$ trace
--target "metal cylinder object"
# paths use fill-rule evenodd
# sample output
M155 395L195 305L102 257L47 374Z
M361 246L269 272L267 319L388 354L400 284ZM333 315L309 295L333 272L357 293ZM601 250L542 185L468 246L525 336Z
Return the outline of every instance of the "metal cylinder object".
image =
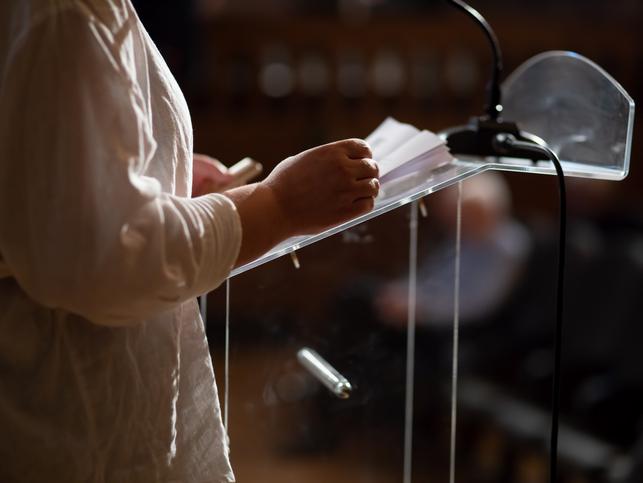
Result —
M309 348L304 347L298 351L297 358L300 364L306 369L320 382L325 386L336 396L341 399L346 399L350 397L352 387L349 381L343 376L315 351Z

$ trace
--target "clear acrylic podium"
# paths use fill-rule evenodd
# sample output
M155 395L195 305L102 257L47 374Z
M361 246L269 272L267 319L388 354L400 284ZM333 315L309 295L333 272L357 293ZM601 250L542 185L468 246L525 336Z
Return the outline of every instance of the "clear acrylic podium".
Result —
M372 212L317 235L287 240L259 259L235 270L226 286L218 289L218 303L210 308L218 323L210 331L224 417L230 436L231 457L238 481L299 482L309 468L308 482L373 482L448 481L451 415L450 390L457 381L452 358L457 356L457 346L452 346L452 330L467 281L470 259L461 256L459 240L462 181L489 170L556 174L549 161L534 162L508 158L459 158L452 164L430 172L418 172L385 184ZM569 52L548 52L532 58L516 70L504 83L504 117L517 122L522 129L543 138L560 158L565 175L616 181L628 175L635 103L615 80L590 60ZM302 349L312 349L329 365L325 368L350 383L350 393L336 394L320 374L297 358ZM429 320L416 332L416 303L420 303ZM434 474L426 475L414 467L413 461L429 462ZM296 269L288 255L296 252L302 267ZM427 209L430 221L425 221L420 212Z

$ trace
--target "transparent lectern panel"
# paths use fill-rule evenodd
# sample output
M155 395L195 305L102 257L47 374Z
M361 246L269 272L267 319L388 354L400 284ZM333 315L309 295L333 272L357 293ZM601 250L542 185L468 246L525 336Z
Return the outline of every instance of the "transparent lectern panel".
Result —
M580 55L572 52L555 51L540 54L527 61L509 76L503 86L504 117L518 123L520 128L544 139L563 161L574 166L575 175L601 178L622 179L628 174L634 114L634 102L621 85L595 63Z
M504 118L518 123L521 129L542 138L559 157L566 176L583 177L619 181L628 175L634 122L634 102L624 89L608 74L593 62L575 53L558 51L544 53L530 59L510 75L503 85ZM288 239L258 259L234 270L233 275L239 274L376 217L488 170L494 170L544 174L556 174L553 165L549 160L534 162L530 160L501 157L460 156L451 163L428 171L419 170L405 177L384 182L374 209L370 212L319 234Z
M287 255L235 276L230 281L229 327L230 331L228 406L231 458L238 481L310 483L399 482L413 471L413 481L433 481L448 474L449 395L451 354L450 329L454 258L453 240L455 207L452 199L443 202L427 198L428 218L419 217L418 231L409 230L417 204L407 205L296 251L301 267L297 270ZM425 303L431 289L439 299L434 322L422 321L417 333L420 343L412 359L415 341L408 324L410 253L410 235L419 231L415 265L423 292L417 294ZM222 403L225 398L223 328L225 313L222 289L213 295L209 330ZM345 385L335 392L336 384L323 385L334 377ZM415 425L409 409L414 409L419 425ZM415 389L415 405L407 404Z

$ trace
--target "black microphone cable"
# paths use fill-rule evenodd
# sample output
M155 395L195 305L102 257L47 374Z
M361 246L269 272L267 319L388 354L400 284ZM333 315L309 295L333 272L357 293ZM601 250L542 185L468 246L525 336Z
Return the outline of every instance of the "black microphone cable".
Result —
M556 483L558 470L558 448L560 385L561 377L561 362L564 290L564 273L565 269L567 212L566 189L564 174L558 156L548 147L534 143L517 140L513 135L500 134L495 137L496 146L509 155L517 149L531 152L550 159L554 166L557 174L559 193L559 231L556 306L556 313L554 337L554 363L553 368L550 449L550 483Z
M502 55L497 37L491 26L479 12L462 0L445 0L450 4L474 20L483 31L490 45L493 57L492 76L489 87L486 109L487 118L479 118L470 125L453 129L447 135L447 142L452 152L486 157L487 156L509 155L513 153L515 157L535 160L541 158L549 159L554 165L558 180L560 208L556 303L556 312L554 336L554 358L552 388L550 450L549 464L550 468L550 483L556 483L558 470L558 444L560 401L564 284L564 273L566 250L567 205L564 173L557 155L536 137L522 132L515 123L504 122L498 117L502 111L500 81L503 65Z

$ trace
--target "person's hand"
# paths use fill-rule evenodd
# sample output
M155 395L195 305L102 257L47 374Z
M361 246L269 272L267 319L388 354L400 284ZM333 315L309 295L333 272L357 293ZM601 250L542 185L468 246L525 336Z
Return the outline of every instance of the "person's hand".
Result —
M281 211L291 236L318 232L370 211L379 192L379 170L377 164L371 159L372 153L366 142L358 139L348 139L313 148L282 161L270 174L262 184L270 188Z
M222 163L215 159L205 155L195 153L193 156L193 170L192 197L196 197L211 193L222 192L233 182L234 178L227 173L227 168Z
M351 139L316 147L282 161L264 181L228 190L224 193L232 200L238 211L242 226L243 236L237 266L254 259L286 238L297 235L315 233L370 211L374 205L374 200L379 191L378 170L377 164L370 158L372 154L367 144L363 140Z

